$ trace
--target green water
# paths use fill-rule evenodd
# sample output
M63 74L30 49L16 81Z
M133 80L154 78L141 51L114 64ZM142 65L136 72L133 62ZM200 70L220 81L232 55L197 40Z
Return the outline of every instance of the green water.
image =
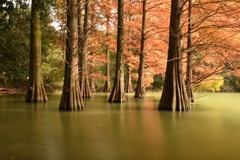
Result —
M240 94L232 93L225 94L221 93L216 93L207 95L198 99L190 112L181 113L175 112L158 112L156 109L159 102L160 94L148 94L148 99L134 100L130 94L128 101L123 104L117 104L107 103L107 94L96 94L91 100L85 101L86 108L84 112L59 112L58 109L60 95L49 95L49 102L46 104L25 104L25 95L5 96L0 97L0 160L107 160L227 160L236 160L240 158Z

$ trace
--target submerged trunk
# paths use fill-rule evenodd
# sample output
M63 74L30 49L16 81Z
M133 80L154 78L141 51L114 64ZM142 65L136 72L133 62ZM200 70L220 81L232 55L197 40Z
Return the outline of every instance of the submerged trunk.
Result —
M27 102L46 102L48 99L45 90L43 82L42 73L42 64L41 45L41 20L40 22L41 16L40 18L41 9L38 7L40 2L37 0L32 0L31 22L31 33L30 52L30 57L29 76L29 84L27 88L27 92L26 99Z
M163 90L158 109L161 110L182 111L186 111L191 109L190 105L186 90L186 87L184 81L182 70L182 60L183 56L182 53L181 40L182 36L181 29L181 23L182 9L184 1L182 0L172 0L171 12L170 25L169 38L169 42L168 59L166 71L166 77L164 82L164 86Z
M110 102L117 102L121 103L121 102L125 101L124 88L124 59L123 61L124 55L124 0L118 0L118 18L117 37L117 51L116 64L115 77L114 81L114 85L108 100Z
M144 62L145 54L145 36L146 20L146 0L143 0L143 4L142 17L142 23L141 40L141 44L140 55L140 59L138 73L138 77L137 86L135 91L135 95L134 98L141 98L145 97L145 92L146 94L144 83L144 70L145 60Z
M187 53L187 63L186 80L186 84L187 92L190 102L194 103L195 99L194 101L194 96L192 84L192 51L193 53L192 48L192 33L191 35L192 29L192 0L189 0L189 4L188 11L189 9L188 20L188 33L187 50L188 50Z
M77 13L78 9L77 4L78 4L78 0L68 0L67 3L67 29L66 50L66 55L65 70L64 83L61 100L59 108L59 110L73 111L74 110L83 110L84 107L83 104L80 87L79 84L78 61L78 32Z

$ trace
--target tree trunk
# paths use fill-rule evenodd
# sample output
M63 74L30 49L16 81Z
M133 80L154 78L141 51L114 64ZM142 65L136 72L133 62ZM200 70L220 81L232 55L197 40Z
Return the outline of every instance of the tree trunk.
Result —
M46 102L48 99L45 90L42 75L42 64L41 45L41 23L40 18L41 8L39 8L39 3L41 3L37 0L32 0L31 20L31 33L30 52L30 57L29 76L29 84L27 88L26 102Z
M133 91L132 83L131 74L131 69L128 65L127 70L126 78L125 85L125 90L124 88L125 92L126 93L132 93Z
M84 18L83 35L84 33L82 46L83 50L83 54L81 60L82 58L82 70L81 85L81 89L83 98L91 98L91 91L89 79L88 70L88 44L89 26L89 6L90 0L86 0L85 3L85 13Z
M111 91L110 76L110 62L109 64L110 60L109 48L108 39L110 22L109 23L110 19L108 15L107 17L106 30L106 40L107 38L106 42L107 40L106 45L106 52L105 50L106 54L106 57L108 61L106 64L105 69L105 74L107 78L105 81L104 92L109 92Z
M78 0L67 0L67 29L66 50L66 55L64 84L62 94L59 110L73 111L76 110L83 110L84 107L83 104L81 92L79 84L78 62L78 20L77 22L78 16L77 18L78 12Z
M145 94L146 90L145 92L144 77L144 67L145 63L144 59L145 55L145 36L146 20L146 1L148 0L143 0L142 5L143 6L142 13L142 23L141 40L140 57L139 67L138 72L138 77L137 86L135 91L135 95L134 98L141 98L145 97Z
M118 18L117 37L117 48L116 65L115 76L113 88L109 97L108 101L111 102L117 102L121 103L121 102L125 101L124 88L124 48L124 0L118 0Z
M191 35L192 29L192 0L189 0L188 15L188 33L187 50L187 63L186 80L186 85L188 97L190 101L190 102L194 103L195 99L194 101L194 96L192 84L192 51L193 53L192 48L192 33Z
M83 12L82 6L83 8L82 0L79 0L78 5L78 50L79 64L78 69L79 67L79 77L82 77L82 70L83 66L82 64L83 58L82 60L83 54L83 40L84 36L83 31L83 15L82 10ZM81 85L81 78L79 78L79 81Z
M184 81L182 70L182 57L183 59L181 41L182 36L181 29L181 20L182 14L183 0L172 0L170 24L169 38L169 42L168 59L166 71L166 76L163 90L158 109L161 110L182 111L186 111L191 109L190 105L186 90L186 87Z

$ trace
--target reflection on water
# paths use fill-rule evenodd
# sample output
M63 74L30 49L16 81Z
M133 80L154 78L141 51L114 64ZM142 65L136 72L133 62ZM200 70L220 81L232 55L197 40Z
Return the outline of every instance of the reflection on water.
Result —
M122 104L112 103L107 103L107 94L96 94L92 100L85 101L86 110L82 112L59 112L58 109L60 95L49 95L49 102L45 104L27 104L24 102L25 96L10 96L0 97L0 160L7 160L11 159L22 160L75 160L79 159L86 160L171 160L181 159L208 160L216 159L220 160L231 159L238 159L240 155L239 149L240 145L240 141L238 137L240 134L240 109L238 104L240 103L240 94L211 94L199 99L193 107L192 111L183 113L173 112L158 112L156 108L159 102L160 95L156 94L148 94L148 98L139 100L131 98L132 94L128 96L128 101Z

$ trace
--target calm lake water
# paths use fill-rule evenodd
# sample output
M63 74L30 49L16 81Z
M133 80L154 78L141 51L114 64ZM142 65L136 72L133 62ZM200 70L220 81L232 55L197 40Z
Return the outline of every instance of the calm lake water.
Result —
M198 98L191 111L182 113L175 112L157 111L157 107L160 99L160 93L151 94L147 94L148 98L138 100L131 98L134 96L129 94L128 101L123 104L117 104L107 103L107 94L97 94L90 100L85 101L85 111L81 112L59 112L58 107L61 95L49 94L49 102L45 104L25 104L25 95L3 96L0 97L0 160L192 160L236 160L240 158L240 94L234 93L218 93L208 94L200 98Z

